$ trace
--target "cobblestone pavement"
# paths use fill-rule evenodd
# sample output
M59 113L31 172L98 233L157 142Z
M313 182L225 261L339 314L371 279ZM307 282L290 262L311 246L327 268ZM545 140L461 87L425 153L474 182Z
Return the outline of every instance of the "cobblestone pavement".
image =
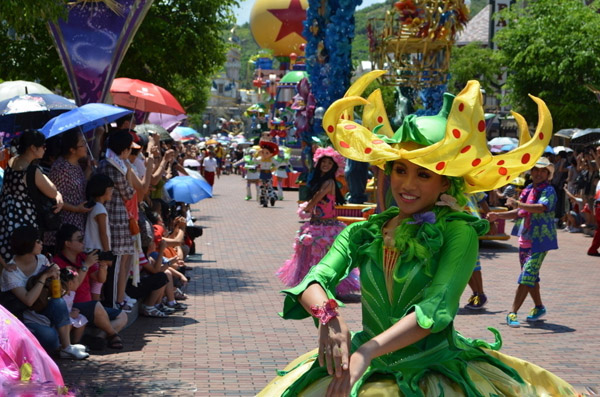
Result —
M203 200L194 206L197 223L205 227L204 235L195 241L201 256L193 257L189 265L194 266L188 291L189 310L163 319L140 318L122 333L125 349L121 351L106 351L79 362L61 360L60 364L66 383L76 387L82 395L122 396L126 395L211 396L252 396L263 388L278 370L298 356L316 346L316 331L311 321L284 321L276 314L282 307L281 284L273 273L291 254L294 235L300 224L296 215L297 191L285 191L285 199L268 208L259 207L256 201L244 201L245 185L240 176L228 175L216 181L215 198ZM548 311L545 321L515 329L509 328L503 322L511 306L519 270L516 240L483 243L481 252L485 289L489 299L486 310L476 313L461 310L455 322L455 327L468 337L492 340L488 326L500 329L504 343L501 351L540 364L580 388L587 386L600 387L600 315L599 305L600 258L587 256L586 251L591 239L580 234L571 234L559 231L560 250L551 252L546 258L542 270L542 296ZM359 303L352 303L342 310L352 329L358 330L360 323ZM528 299L519 313L523 320L532 304ZM469 295L467 290L461 299L464 306Z

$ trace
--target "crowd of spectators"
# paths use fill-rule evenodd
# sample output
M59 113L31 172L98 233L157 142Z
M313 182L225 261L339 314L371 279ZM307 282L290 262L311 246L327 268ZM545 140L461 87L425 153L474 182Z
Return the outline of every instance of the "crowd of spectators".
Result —
M187 309L185 291L191 268L185 261L188 255L195 252L194 240L203 230L195 225L188 205L171 200L164 187L169 178L187 174L185 159L202 160L203 155L196 145L170 141L161 141L158 134L137 134L132 130L131 119L117 121L117 127L105 132L102 127L95 132L95 143L89 148L86 137L77 130L70 130L48 139L38 131L28 130L13 140L6 165L0 199L0 303L20 319L49 353L62 358L85 359L90 349L122 349L127 343L118 333L128 323L128 315L136 307L143 316L159 318Z

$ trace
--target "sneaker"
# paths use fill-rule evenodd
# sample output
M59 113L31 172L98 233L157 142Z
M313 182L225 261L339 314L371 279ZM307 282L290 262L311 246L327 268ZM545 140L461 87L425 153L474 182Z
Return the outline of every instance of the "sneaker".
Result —
M284 199L284 197L283 196L279 196L278 199L279 201L283 201Z
M79 350L79 349L72 345L70 345L66 348L61 350L60 353L60 358L69 359L80 360L85 359L89 357L89 354L84 351Z
M570 233L581 233L584 231L580 228L578 228L574 227L569 230Z
M188 299L188 296L184 293L180 290L182 289L177 288L174 293L174 295L175 299L179 301L180 300L184 300Z
M187 305L182 303L176 302L175 304L169 305L171 304L166 304L167 307L173 309L177 312L178 311L182 311L187 310L188 306Z
M506 318L507 325L510 327L516 328L520 327L520 323L517 318L517 314L512 312L508 314Z
M274 206L276 201L276 198L274 197L272 197L271 196L270 201L271 206Z
M152 306L142 305L142 307L139 313L146 317L151 317L162 318L167 317L167 314L163 312L154 306Z
M82 344L74 344L70 345L72 346L79 350L80 351L88 353L90 349L86 346Z
M167 315L169 315L175 313L176 310L172 308L161 303L154 307L157 309Z
M570 230L569 226L567 226L563 229L562 230L566 232L570 232Z
M542 306L541 308L536 306L530 312L529 316L527 316L526 321L530 322L534 322L537 321L546 314L546 308Z
M473 296L472 294L468 300L467 305L466 303L465 308L473 303L474 300L477 295L475 294L473 294Z
M587 252L587 255L591 256L600 257L600 253L592 251L593 252Z
M474 310L478 310L483 309L484 306L487 302L487 298L485 294L481 294L483 295L476 295L472 296L473 300L468 303L465 307L467 309Z
M246 196L245 199L247 201L251 200L253 198L250 196Z
M132 298L127 295L125 295L124 301L131 307L132 307L137 303L137 299Z

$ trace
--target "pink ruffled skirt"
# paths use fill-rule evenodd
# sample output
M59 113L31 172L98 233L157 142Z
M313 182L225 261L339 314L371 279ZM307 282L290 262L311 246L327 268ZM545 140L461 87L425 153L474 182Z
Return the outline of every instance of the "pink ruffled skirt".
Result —
M306 275L312 266L316 265L326 254L337 236L346 226L343 222L331 221L315 224L308 221L302 225L295 239L293 256L280 267L276 274L281 281L288 287L292 287L298 285ZM346 295L360 290L359 275L359 271L355 267L347 277L340 282L336 289L337 295Z

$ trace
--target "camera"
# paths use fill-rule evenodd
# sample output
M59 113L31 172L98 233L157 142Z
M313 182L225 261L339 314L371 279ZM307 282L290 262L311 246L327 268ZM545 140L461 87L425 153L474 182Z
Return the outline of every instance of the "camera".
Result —
M111 261L111 263L114 259L114 256L112 252L113 251L101 251L98 256L98 260L101 261Z

